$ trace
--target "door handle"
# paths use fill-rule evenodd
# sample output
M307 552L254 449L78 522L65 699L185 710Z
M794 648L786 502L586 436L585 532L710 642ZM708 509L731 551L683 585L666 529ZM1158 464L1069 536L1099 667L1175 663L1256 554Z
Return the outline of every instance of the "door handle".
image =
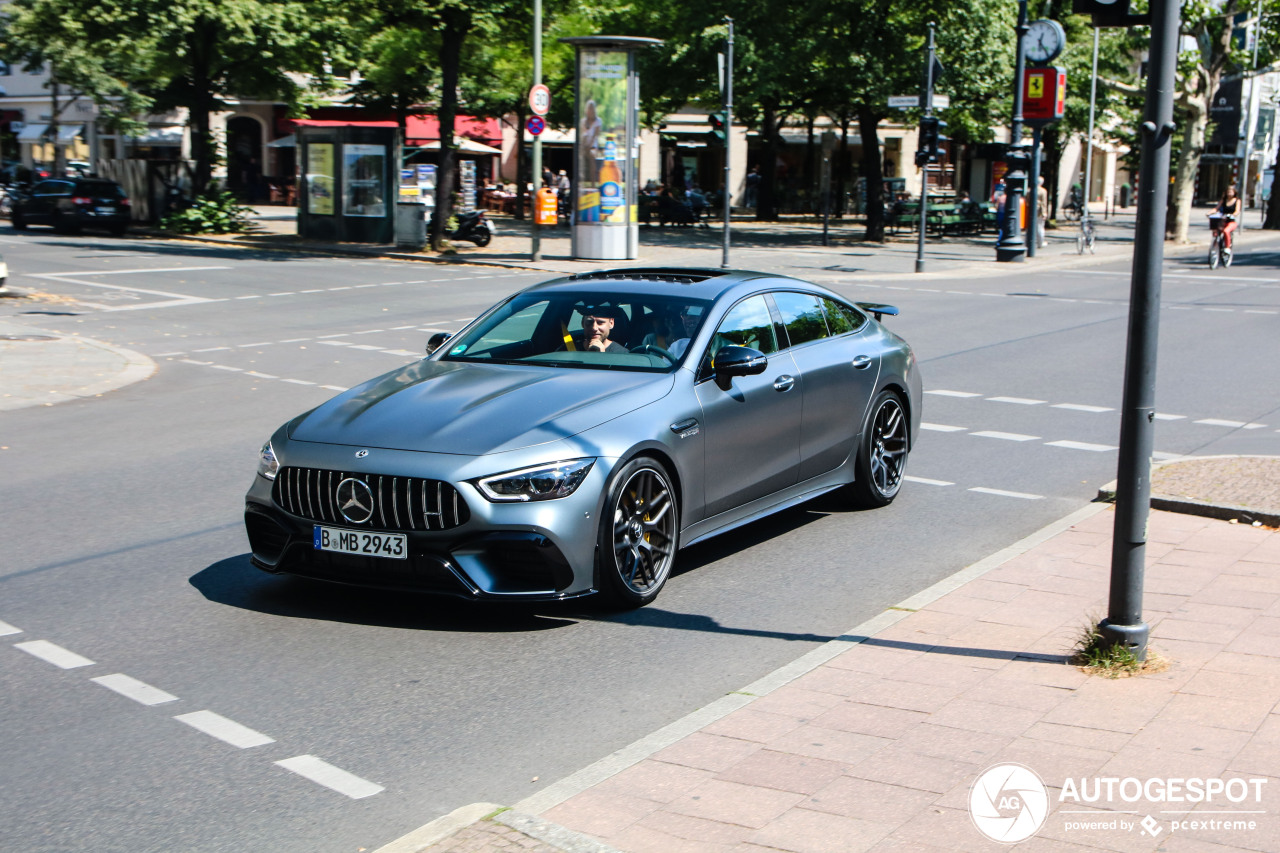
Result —
M794 386L795 382L794 377L787 375L783 375L774 380L773 386L777 391L782 392L788 391Z
M871 365L872 361L871 357L866 355L859 355L854 358L851 363L854 368L861 370L868 368Z

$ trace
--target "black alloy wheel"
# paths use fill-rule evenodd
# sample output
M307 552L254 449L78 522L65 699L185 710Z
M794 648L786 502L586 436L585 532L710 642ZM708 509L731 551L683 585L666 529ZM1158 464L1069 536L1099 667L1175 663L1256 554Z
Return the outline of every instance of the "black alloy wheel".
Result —
M642 606L654 600L670 575L678 545L679 513L671 478L663 466L652 458L640 457L626 464L616 474L605 505L598 540L599 589L608 604L628 609Z
M909 450L909 427L906 410L896 392L885 390L876 397L859 445L855 471L856 479L851 486L851 494L854 504L861 508L883 507L892 502L900 490L905 472Z

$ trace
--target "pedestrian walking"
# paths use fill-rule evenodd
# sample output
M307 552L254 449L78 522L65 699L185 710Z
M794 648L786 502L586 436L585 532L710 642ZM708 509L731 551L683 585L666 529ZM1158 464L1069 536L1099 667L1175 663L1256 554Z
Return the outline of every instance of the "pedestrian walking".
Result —
M757 200L758 192L761 181L761 177L759 164L752 166L745 180L744 206L750 209L754 209L757 204Z
M1036 247L1041 248L1047 244L1047 235L1046 231L1049 197L1043 176L1038 176L1037 197L1036 236Z

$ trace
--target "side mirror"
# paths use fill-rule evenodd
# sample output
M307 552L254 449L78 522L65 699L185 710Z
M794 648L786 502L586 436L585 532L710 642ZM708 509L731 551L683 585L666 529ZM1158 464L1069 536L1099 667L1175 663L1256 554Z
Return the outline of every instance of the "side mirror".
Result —
M433 353L446 343L452 337L452 333L444 332L437 332L429 338L426 348L426 353L429 355Z
M718 384L726 385L732 377L758 375L766 369L768 362L767 357L759 351L751 348L731 345L723 347L713 356L713 374Z

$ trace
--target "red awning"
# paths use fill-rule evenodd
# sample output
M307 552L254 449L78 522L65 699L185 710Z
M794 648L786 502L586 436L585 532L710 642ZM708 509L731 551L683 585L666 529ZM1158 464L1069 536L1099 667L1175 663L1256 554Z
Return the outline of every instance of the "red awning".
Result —
M455 134L488 144L501 147L502 137L500 120L491 118L478 118L458 115L455 119ZM406 130L407 142L411 144L423 144L440 140L439 120L435 115L408 116Z
M396 128L400 125L393 121L336 121L301 119L291 120L293 127L367 127Z

